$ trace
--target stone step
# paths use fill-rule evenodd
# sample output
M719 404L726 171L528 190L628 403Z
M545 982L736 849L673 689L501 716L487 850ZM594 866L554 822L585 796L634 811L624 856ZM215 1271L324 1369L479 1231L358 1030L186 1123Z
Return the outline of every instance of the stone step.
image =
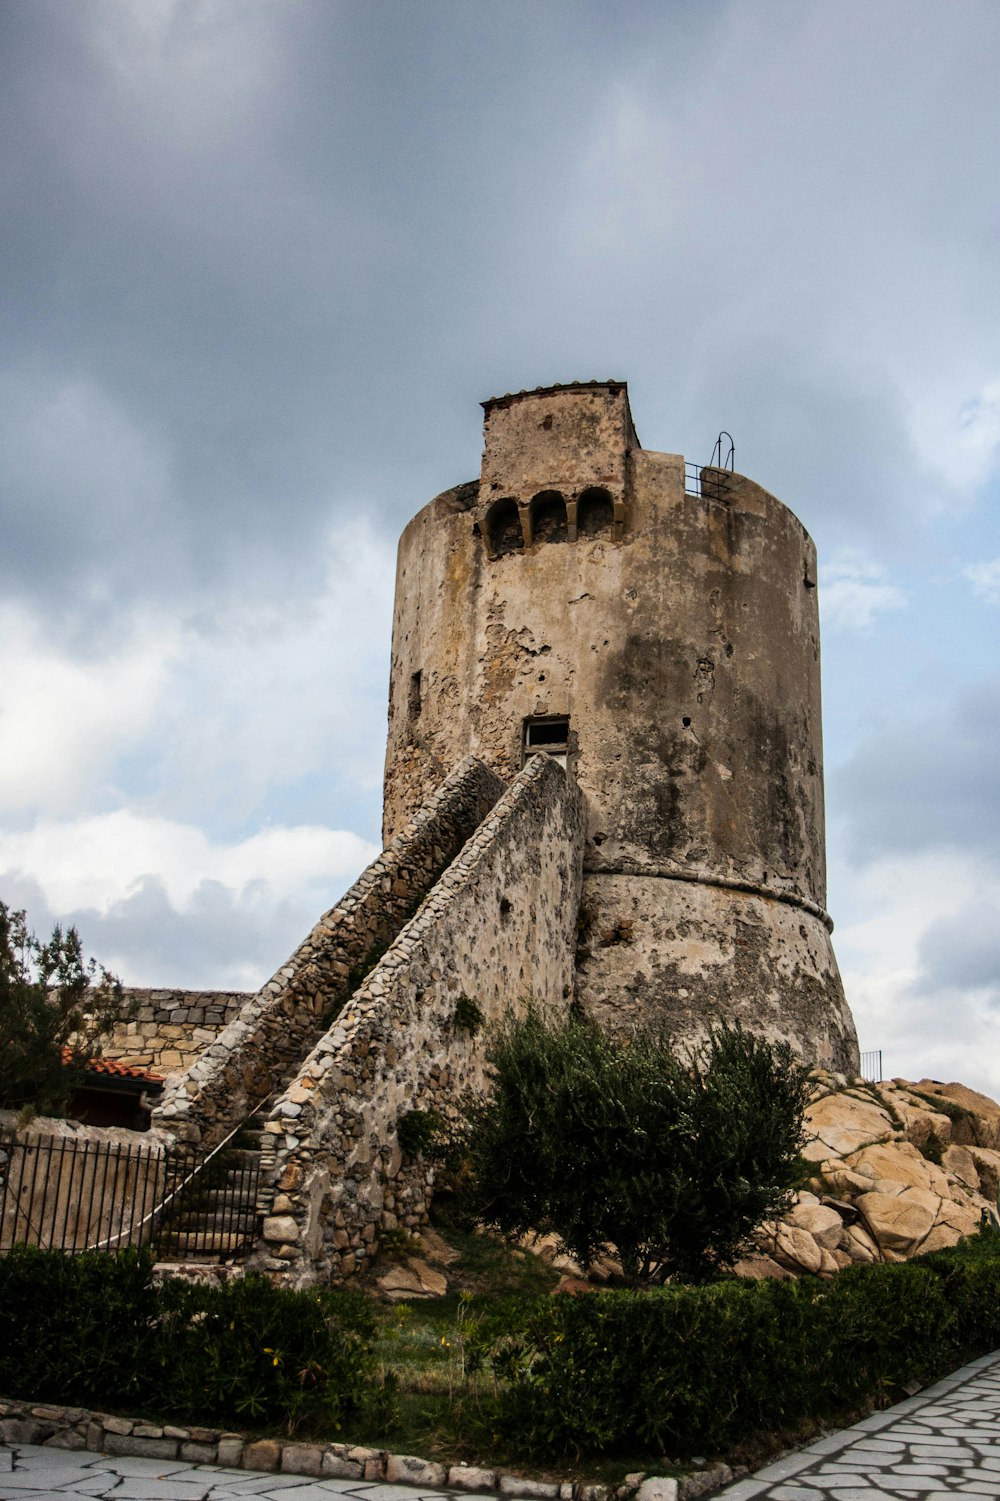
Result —
M207 1260L214 1257L235 1255L250 1248L253 1243L252 1238L231 1232L213 1231L194 1233L182 1231L165 1232L156 1240L156 1253L162 1260L174 1255L192 1259Z
M245 1234L245 1230L256 1237L257 1225L255 1206L247 1206L244 1213L237 1215L229 1210L210 1210L182 1215L166 1224L162 1232L162 1236L199 1235L206 1233Z
M204 1264L238 1255L252 1245L258 1235L257 1200L261 1154L259 1148L245 1144L262 1134L248 1127L240 1135L241 1146L228 1146L209 1165L204 1176L196 1175L172 1206L158 1240L158 1252L164 1260L187 1258Z

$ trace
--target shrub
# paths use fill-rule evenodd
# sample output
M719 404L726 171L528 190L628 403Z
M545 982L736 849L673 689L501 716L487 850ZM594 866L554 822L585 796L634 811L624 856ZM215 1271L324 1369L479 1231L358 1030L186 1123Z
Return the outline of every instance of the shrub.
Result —
M144 1392L147 1361L154 1336L157 1301L149 1252L126 1249L113 1256L89 1251L75 1256L18 1245L0 1256L0 1391L49 1402L69 1402L87 1406L125 1403Z
M398 1119L396 1125L397 1138L402 1152L412 1156L427 1152L438 1140L445 1127L445 1121L439 1113L432 1111L410 1110L402 1114Z
M681 1058L666 1038L646 1031L620 1045L579 1016L553 1022L531 1009L523 1019L510 1019L491 1036L488 1049L492 1086L488 1097L467 1100L456 1155L465 1155L471 1181L471 1210L506 1233L555 1232L582 1265L613 1244L631 1283L662 1280L668 1273L700 1281L732 1262L759 1221L782 1209L795 1174L808 1074L784 1045L771 1045L737 1028L718 1028L696 1057Z
M961 1363L995 1347L1000 1339L1000 1234L993 1245L972 1242L914 1263L849 1268L827 1283L812 1279L753 1282L726 1280L709 1285L598 1293L584 1297L554 1297L508 1308L485 1329L485 1355L503 1381L501 1423L510 1443L537 1457L571 1454L718 1452L742 1440L810 1420L835 1420L865 1406L895 1399L909 1383L935 1381Z
M464 1031L474 1036L481 1030L484 1020L484 1015L481 1008L475 1000L465 995L460 995L457 999L453 1016L453 1026L456 1031Z
M374 1366L375 1309L364 1295L351 1291L291 1292L254 1275L223 1286L193 1285L174 1279L155 1286L149 1252L128 1250L112 1255L85 1253L76 1256L19 1246L0 1257L0 1390L12 1395L65 1404L147 1410L197 1421L332 1431L350 1414L369 1408L386 1417Z
M250 1276L219 1287L198 1286L176 1280L165 1282L161 1291L158 1348L159 1373L157 1405L163 1411L181 1415L197 1411L203 1418L284 1427L290 1434L305 1424L326 1431L339 1428L345 1415L360 1408L372 1373L370 1349L374 1333L374 1310L363 1295L298 1292L277 1288L260 1276Z

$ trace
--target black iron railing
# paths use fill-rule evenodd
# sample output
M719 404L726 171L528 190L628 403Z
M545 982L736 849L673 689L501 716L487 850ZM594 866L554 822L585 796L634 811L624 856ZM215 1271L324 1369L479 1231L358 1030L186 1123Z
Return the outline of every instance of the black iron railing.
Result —
M704 466L685 462L685 490L688 494L726 503L730 502L730 472L713 466Z
M260 1230L257 1206L260 1172L259 1154L225 1146L207 1155L154 1153L148 1145L41 1136L18 1139L10 1133L0 1136L0 1254L17 1242L70 1252L93 1250L113 1251L125 1246L150 1246L160 1260L229 1259L250 1248Z

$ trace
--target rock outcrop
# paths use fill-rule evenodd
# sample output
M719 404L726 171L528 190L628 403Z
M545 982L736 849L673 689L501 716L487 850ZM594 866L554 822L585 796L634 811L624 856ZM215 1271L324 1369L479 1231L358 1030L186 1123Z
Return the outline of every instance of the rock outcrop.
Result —
M953 1244L979 1229L984 1213L997 1218L997 1193L1000 1176L1000 1104L961 1085L926 1079L916 1083L900 1079L874 1084L817 1070L805 1119L806 1139L802 1155L815 1171L783 1219L763 1226L753 1253L736 1266L741 1275L752 1277L810 1274L825 1277L853 1263L903 1261Z

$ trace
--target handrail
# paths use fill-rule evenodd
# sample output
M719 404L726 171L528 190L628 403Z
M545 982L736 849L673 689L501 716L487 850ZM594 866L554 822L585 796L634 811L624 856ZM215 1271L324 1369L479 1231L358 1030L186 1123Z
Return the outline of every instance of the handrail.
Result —
M194 1179L198 1177L239 1132L246 1128L252 1119L271 1103L272 1095L263 1101L222 1140L174 1189L139 1222L138 1226L132 1225L128 1228L84 1248L88 1250L100 1250L127 1237L131 1238L137 1230L141 1234L143 1226L166 1208Z

